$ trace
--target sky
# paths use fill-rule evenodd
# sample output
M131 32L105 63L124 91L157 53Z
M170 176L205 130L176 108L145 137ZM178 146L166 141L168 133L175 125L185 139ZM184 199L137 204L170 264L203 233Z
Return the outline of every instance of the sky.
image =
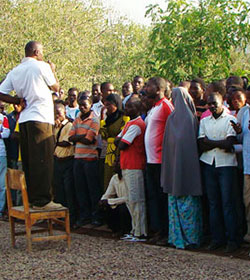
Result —
M110 6L113 7L120 12L121 15L125 15L126 16L133 21L137 23L149 25L147 24L150 24L150 19L144 17L146 10L146 6L150 5L151 4L159 4L162 8L166 7L166 1L164 0L104 0L104 5L108 7Z

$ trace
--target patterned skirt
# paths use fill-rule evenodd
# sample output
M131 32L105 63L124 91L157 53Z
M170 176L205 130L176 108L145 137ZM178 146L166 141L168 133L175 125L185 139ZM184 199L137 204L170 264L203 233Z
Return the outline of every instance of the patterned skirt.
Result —
M192 196L175 196L170 195L168 196L169 226L169 235L168 242L176 247L180 249L184 249L188 246L199 247L202 233L202 213L200 197Z

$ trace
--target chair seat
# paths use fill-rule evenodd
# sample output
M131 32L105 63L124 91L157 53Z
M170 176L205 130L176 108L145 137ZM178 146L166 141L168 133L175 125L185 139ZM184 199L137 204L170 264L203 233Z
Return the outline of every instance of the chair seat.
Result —
M31 208L29 208L29 212L32 213L38 213L53 212L58 212L67 210L67 208L65 207L63 207L59 209L47 210L38 210ZM10 209L21 212L24 212L24 206L15 206Z

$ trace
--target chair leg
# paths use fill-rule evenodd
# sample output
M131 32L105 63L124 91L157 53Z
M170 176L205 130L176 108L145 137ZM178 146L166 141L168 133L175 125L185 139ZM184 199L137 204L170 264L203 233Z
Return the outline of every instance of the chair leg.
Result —
M67 236L67 241L68 249L70 249L71 240L70 233L70 223L69 212L67 209L65 219L65 229Z
M11 238L12 246L14 249L15 245L15 218L10 216L9 217L9 221L11 233Z
M52 219L48 219L48 232L51 237L53 234L53 228Z
M31 222L27 217L25 220L26 236L27 244L27 248L28 252L31 252L32 247L31 234Z

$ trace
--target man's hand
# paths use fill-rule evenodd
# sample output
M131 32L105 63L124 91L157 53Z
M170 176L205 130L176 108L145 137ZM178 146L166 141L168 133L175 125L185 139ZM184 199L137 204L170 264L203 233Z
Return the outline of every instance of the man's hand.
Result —
M100 207L104 208L108 207L108 200L106 199L102 200L100 200L98 204L99 204Z
M48 64L49 64L53 73L55 73L55 71L56 67L54 63L53 63L49 60L48 59Z
M20 98L20 103L17 105L21 107L21 111L25 109L27 105L26 102L27 101L23 98Z
M240 123L235 123L234 121L230 121L231 123L231 125L237 134L240 134L242 132L242 128Z
M55 120L55 127L57 128L61 126L61 122L58 118L56 119Z

